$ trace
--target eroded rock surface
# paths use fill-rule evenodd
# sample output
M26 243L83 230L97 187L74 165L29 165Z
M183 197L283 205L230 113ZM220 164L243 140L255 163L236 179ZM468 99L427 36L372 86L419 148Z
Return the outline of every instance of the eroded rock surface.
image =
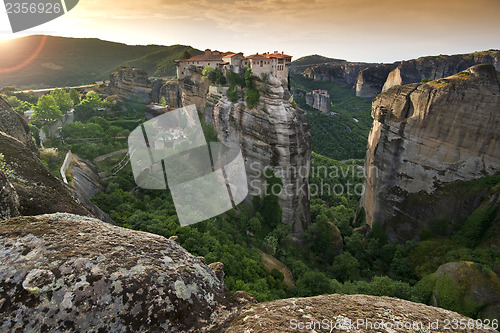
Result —
M500 171L500 93L499 74L492 65L479 65L467 69L464 73L425 84L413 84L394 87L379 95L373 101L372 114L374 121L369 137L365 167L367 174L363 203L368 223L378 222L382 224L391 241L402 241L418 237L418 230L437 218L446 217L458 217L457 212L466 208L469 215L480 203L479 198L470 198L466 201L457 200L455 194L440 190L442 185L458 181L474 180Z
M11 107L4 99L0 97L0 132L3 132L15 138L20 141L27 146L30 151L39 156L38 150L33 140L31 132L27 124L21 116L14 111L13 111Z
M340 295L336 294L304 298L293 298L245 306L240 315L234 319L227 333L239 333L244 332L251 333L300 332L346 332L357 333L376 332L380 333L411 332L497 332L492 327L472 329L452 328L450 324L453 320L469 321L470 319L451 311L394 298L359 295Z
M356 84L359 73L363 70L375 64L361 63L350 63L346 62L346 63L333 64L312 66L305 69L301 74L317 81L330 81L335 82L348 87L353 88Z
M238 138L245 162L250 195L263 195L265 191L265 168L273 169L283 182L283 189L278 196L278 201L282 210L282 223L292 225L294 234L300 236L310 220L308 183L307 170L309 170L311 151L311 137L309 131L309 124L305 118L302 110L293 108L290 103L292 99L288 90L279 80L271 76L254 78L254 85L260 94L260 101L255 108L249 109L244 101L230 102L225 95L212 95L213 102L204 110L206 121L214 124L221 141L230 143L231 138Z
M0 169L0 220L8 219L14 217L19 216L19 210L18 212L19 204L19 198L14 188L10 183L7 178L4 172Z
M191 255L174 242L160 236L113 226L98 220L69 214L59 213L32 217L20 217L0 222L0 319L2 331L16 331L20 328L26 331L75 332L198 332L219 331L236 311L233 301L224 284L203 261Z
M155 103L160 103L163 97L165 100L167 106L174 108L178 108L182 106L182 92L179 85L176 80L170 80L158 79L152 82L152 101Z
M110 74L110 81L108 95L117 95L121 100L147 104L151 102L151 97L152 85L148 78L147 73L139 68L131 67L119 67L114 73Z
M500 71L500 51L489 51L479 52L468 54L455 55L447 56L443 55L430 57L423 57L412 60L400 62L395 69L390 72L384 85L382 92L396 85L403 85L413 83L418 83L424 79L436 79L448 77L475 65L482 64L490 64Z
M35 215L47 213L62 212L71 212L83 215L92 215L89 210L82 205L72 190L49 172L37 156L28 148L23 143L12 137L0 131L0 146L5 156L5 161L11 172L8 177L9 182L13 185L19 197L19 213L22 215Z

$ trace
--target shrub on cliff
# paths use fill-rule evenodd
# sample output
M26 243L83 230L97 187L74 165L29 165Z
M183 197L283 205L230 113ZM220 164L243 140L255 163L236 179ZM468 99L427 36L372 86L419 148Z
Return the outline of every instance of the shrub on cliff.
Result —
M245 100L249 109L253 108L257 105L260 100L260 95L258 91L253 87L252 80L253 75L250 67L246 70L244 78L245 80L245 84L247 88L245 94Z

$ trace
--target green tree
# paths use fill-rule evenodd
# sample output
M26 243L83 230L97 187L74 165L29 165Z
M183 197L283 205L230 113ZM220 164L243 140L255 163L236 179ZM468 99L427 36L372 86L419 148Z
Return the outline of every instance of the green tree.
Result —
M72 101L75 106L79 104L80 102L80 97L76 89L75 88L71 88L69 91L69 94Z
M335 225L331 223L325 215L321 214L316 219L316 221L309 226L304 236L310 249L320 258L327 263L331 263L334 257L342 248L342 238L338 229Z
M165 97L162 96L160 100L160 105L165 106L167 105Z
M74 105L74 103L69 93L68 93L63 89L56 89L51 91L50 95L53 97L61 112L64 114L70 110Z
M247 88L245 94L245 100L249 109L253 108L259 103L260 99L260 95L258 91L253 87L252 80L253 74L250 67L248 67L245 73L244 80L245 78L245 83Z
M84 122L88 120L94 116L98 115L97 108L102 107L102 96L92 91L87 93L86 97L82 100L80 104L76 106L75 111L75 120L78 120Z
M188 51L190 50L185 49L187 50L184 50L182 57L182 59L190 59L192 56L190 52Z
M40 120L44 120L49 122L53 122L58 120L62 118L62 114L54 98L50 95L45 95L40 97L35 108L34 118Z
M332 287L331 280L327 278L324 274L320 272L308 271L301 277L297 280L296 287L297 296L302 297L313 296L323 294L327 294L332 292Z
M13 86L4 86L4 87L0 89L0 94L4 94L9 96L14 94L16 90L17 89Z
M331 268L331 272L333 273L335 279L339 280L341 282L351 281L355 281L359 279L360 273L360 266L358 260L354 257L348 252L344 252L335 258L335 260Z

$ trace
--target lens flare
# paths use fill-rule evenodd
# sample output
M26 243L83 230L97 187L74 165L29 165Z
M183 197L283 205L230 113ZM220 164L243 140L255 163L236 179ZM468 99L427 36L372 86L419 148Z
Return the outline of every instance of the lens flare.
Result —
M17 65L5 68L0 68L0 74L3 74L11 72L16 71L23 68L29 64L35 59L36 59L43 49L46 42L47 36L43 35L35 51L26 59Z

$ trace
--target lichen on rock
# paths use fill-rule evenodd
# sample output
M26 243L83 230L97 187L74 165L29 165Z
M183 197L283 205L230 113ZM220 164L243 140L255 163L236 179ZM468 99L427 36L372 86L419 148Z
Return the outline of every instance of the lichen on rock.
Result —
M235 302L223 283L209 267L174 242L160 236L126 229L111 225L98 220L65 213L28 217L20 217L0 222L0 323L2 330L15 332L20 327L27 331L73 332L78 331L137 332L195 332L218 331L236 312Z

